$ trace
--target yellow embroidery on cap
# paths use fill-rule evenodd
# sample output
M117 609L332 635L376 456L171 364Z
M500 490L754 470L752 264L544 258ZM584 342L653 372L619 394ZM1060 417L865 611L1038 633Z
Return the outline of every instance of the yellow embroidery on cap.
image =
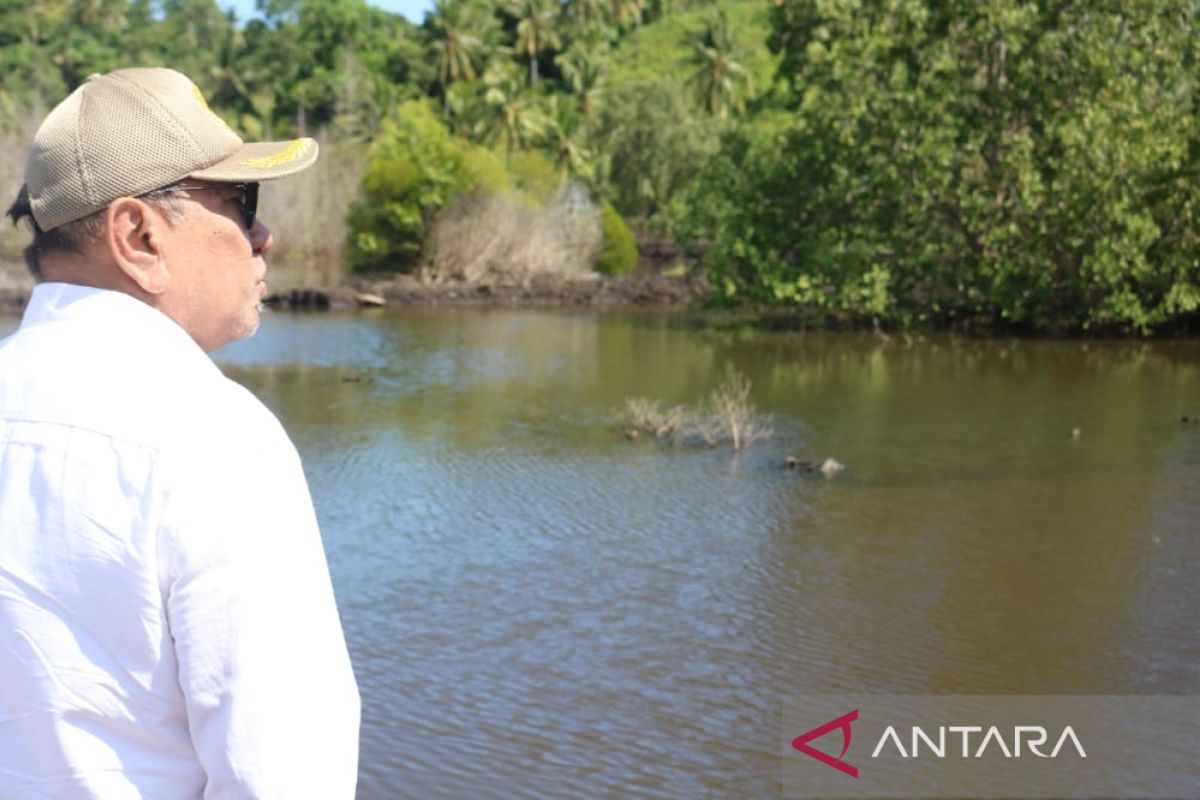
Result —
M191 84L194 95L196 99L206 111L224 127L232 133L236 134L224 119L223 119L212 110L198 86L194 84Z
M312 143L306 139L298 139L293 141L282 150L277 153L266 156L240 161L240 166L262 169L267 169L289 163L304 157L310 151Z

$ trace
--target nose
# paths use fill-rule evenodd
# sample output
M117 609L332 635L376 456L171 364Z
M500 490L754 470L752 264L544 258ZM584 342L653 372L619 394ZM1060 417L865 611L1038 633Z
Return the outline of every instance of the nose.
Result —
M261 220L256 219L253 227L250 232L250 239L254 254L259 255L265 254L273 245L274 240L270 231Z

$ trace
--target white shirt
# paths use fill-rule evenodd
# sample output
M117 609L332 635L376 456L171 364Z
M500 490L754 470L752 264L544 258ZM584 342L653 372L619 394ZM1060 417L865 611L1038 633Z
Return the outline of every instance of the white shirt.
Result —
M181 327L151 307L120 293L54 283L36 286L19 330L0 344L0 798L309 798L331 800L353 797L356 781L359 701L312 505L297 453L275 417L245 389L226 378Z

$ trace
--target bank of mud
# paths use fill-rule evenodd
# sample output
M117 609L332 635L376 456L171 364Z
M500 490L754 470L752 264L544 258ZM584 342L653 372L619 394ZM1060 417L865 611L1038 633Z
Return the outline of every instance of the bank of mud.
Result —
M618 278L600 277L572 280L555 277L540 277L521 284L438 282L423 281L411 276L390 276L382 279L352 279L346 285L285 288L268 295L266 302L273 307L317 310L375 306L400 309L411 307L481 307L527 308L576 306L581 307L648 307L674 308L691 306L709 295L708 283L701 277L638 276ZM0 273L0 313L18 313L24 308L33 285L27 274L6 266Z
M269 305L286 308L325 309L376 306L391 308L474 307L532 308L569 307L686 307L706 298L710 291L704 278L649 276L614 278L601 277L574 280L545 276L520 284L441 282L423 281L410 276L397 276L381 280L360 280L346 286L322 288L297 288L273 293L266 298Z

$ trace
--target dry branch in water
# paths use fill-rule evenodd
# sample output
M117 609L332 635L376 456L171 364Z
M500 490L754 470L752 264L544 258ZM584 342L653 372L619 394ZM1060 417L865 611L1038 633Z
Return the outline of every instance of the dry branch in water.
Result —
M697 444L711 447L727 442L737 451L773 437L773 425L769 416L761 416L749 399L750 383L742 376L735 373L726 378L699 407L692 409L676 406L663 409L658 402L642 398L634 398L627 401L625 423L630 432L668 439L676 444Z
M707 423L707 441L710 445L729 440L736 451L752 446L755 442L768 439L773 435L773 427L770 418L757 415L754 405L749 399L750 383L743 375L733 373L709 396L705 411L701 416Z
M651 435L657 438L673 438L684 424L687 413L682 407L677 406L664 409L655 401L644 398L632 398L626 402L626 414L628 429L643 434Z

